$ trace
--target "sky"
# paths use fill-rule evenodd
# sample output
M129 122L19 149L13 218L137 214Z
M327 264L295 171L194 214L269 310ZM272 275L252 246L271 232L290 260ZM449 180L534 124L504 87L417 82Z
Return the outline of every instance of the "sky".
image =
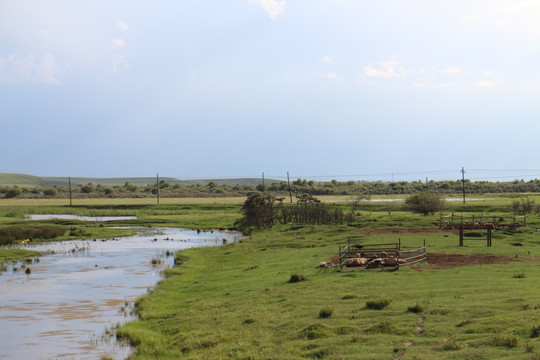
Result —
M540 178L540 0L377 0L241 0L219 1L194 0L156 1L124 0L0 0L0 172L48 176L97 177L162 176L195 178L259 177L264 173L266 178L290 178L376 180L461 179L463 167L470 180Z

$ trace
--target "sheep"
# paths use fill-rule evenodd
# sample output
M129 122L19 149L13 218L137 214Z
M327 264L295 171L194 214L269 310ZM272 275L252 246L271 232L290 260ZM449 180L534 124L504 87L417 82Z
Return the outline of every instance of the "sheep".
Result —
M377 259L377 258L372 260L367 264L366 269L370 269L379 268L382 266L382 259Z
M354 258L349 258L345 261L345 265L348 267L352 267L356 266L356 259Z
M335 266L330 262L321 262L315 267L318 268L329 268Z
M399 266L399 261L397 257L390 256L385 252L382 253L383 257L382 262L383 266Z
M386 266L399 266L399 262L398 258L394 257L388 257L383 260L383 265Z

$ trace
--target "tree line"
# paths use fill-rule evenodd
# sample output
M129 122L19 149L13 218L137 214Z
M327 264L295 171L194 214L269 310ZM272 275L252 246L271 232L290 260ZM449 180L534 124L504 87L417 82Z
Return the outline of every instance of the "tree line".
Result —
M245 196L256 191L272 194L276 196L301 195L350 195L354 196L385 195L406 195L420 193L424 191L441 194L452 194L461 193L464 186L466 194L505 193L540 193L540 180L536 179L528 181L518 180L503 182L475 181L466 180L446 181L411 181L387 182L377 181L369 182L349 181L343 182L335 180L324 182L320 182L304 179L296 179L289 184L285 181L255 185L242 184L232 185L212 182L188 185L180 184L171 184L162 179L159 183L159 192L161 197L208 197L231 196ZM156 197L158 190L158 185L135 185L127 182L123 185L117 185L113 186L89 183L72 187L71 191L74 198L133 198ZM69 188L62 186L37 186L33 187L13 186L0 187L0 198L69 198Z

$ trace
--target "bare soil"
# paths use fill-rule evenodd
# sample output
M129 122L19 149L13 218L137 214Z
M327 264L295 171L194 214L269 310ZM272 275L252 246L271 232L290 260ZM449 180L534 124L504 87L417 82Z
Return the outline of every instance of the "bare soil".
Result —
M483 254L474 254L468 255L444 253L427 253L427 261L428 265L423 266L418 269L444 269L453 268L461 266L496 264L504 264L515 261L519 261L519 259L501 255Z
M443 231L437 228L431 228L423 227L425 228L395 227L391 227L389 228L365 228L357 230L363 232L374 234L380 234L395 233L399 234L410 233L439 233Z

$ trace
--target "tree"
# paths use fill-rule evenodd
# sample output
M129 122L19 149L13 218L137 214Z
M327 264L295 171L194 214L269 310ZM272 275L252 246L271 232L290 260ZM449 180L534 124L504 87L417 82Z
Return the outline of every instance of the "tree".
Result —
M247 197L242 208L243 217L237 223L243 228L248 228L254 226L258 228L271 227L274 223L274 210L273 205L275 198L270 195L264 195L260 193L255 193Z
M93 187L92 183L88 183L88 184L81 187L80 189L82 193L90 193L94 191L94 187Z
M518 214L525 215L532 213L537 213L539 209L538 208L535 203L535 200L532 200L527 197L522 197L521 196L520 201L513 201L512 204L514 215Z
M422 214L426 216L430 214L432 215L443 208L445 202L441 195L439 194L428 191L424 191L409 197L405 200L406 207L413 212Z

